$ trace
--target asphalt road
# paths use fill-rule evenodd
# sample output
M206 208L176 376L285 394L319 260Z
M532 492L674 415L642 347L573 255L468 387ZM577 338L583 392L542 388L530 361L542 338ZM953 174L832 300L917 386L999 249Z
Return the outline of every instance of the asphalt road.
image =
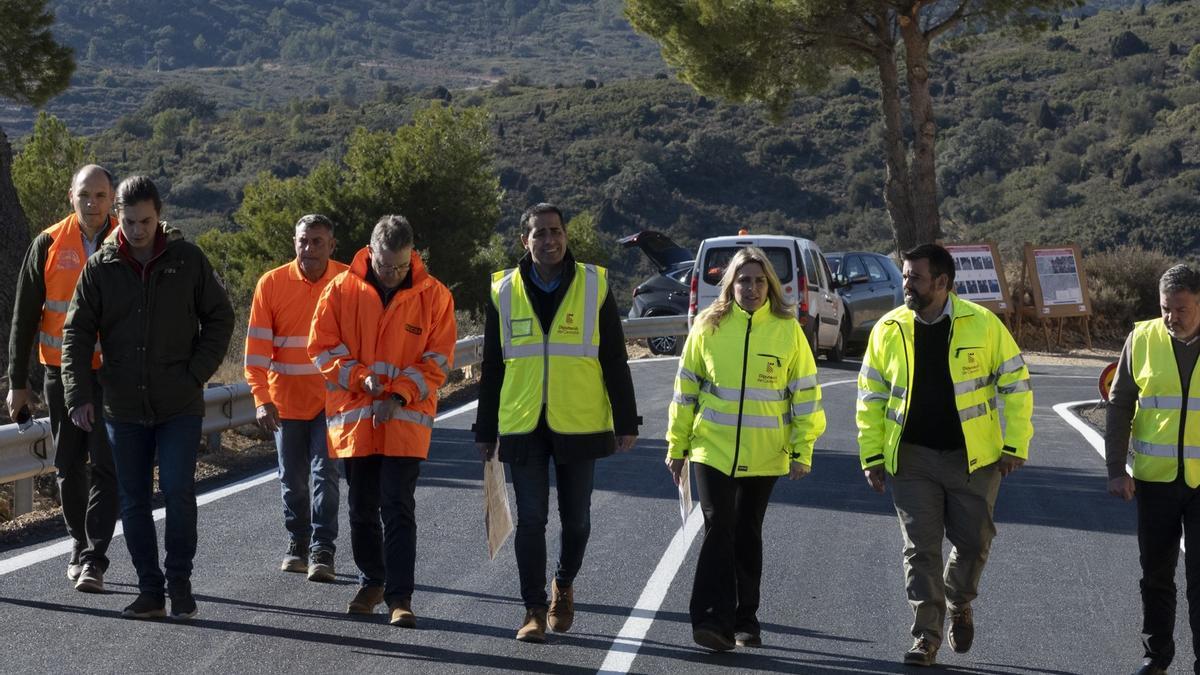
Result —
M646 673L704 672L899 673L912 617L903 590L900 535L890 497L870 492L858 468L853 425L855 363L820 369L830 429L818 442L813 475L799 482L780 481L766 516L762 619L765 647L714 656L692 645L686 609L699 539L681 531L676 493L662 464L665 424L675 360L636 362L634 376L645 426L635 451L599 462L589 554L576 584L576 627L540 646L511 639L523 616L510 541L494 562L487 558L482 522L480 470L469 430L473 411L441 418L418 487L417 631L391 628L380 616L365 620L343 614L356 586L344 508L336 583L319 585L277 570L286 542L276 481L264 476L208 497L200 509L200 542L193 582L201 612L193 622L131 621L118 616L137 590L122 538L114 540L107 595L76 593L66 581L63 543L40 544L0 555L0 621L7 645L0 664L2 672L404 672L524 671L550 673L596 672L601 669ZM1105 495L1103 462L1095 450L1051 408L1052 404L1095 398L1095 368L1035 368L1036 430L1030 463L1004 481L997 506L998 533L975 606L977 638L970 654L939 653L943 670L968 673L1129 673L1140 663L1138 571L1134 508ZM1186 670L1192 659L1189 639L1179 639L1176 670ZM557 520L551 516L550 553L557 551Z

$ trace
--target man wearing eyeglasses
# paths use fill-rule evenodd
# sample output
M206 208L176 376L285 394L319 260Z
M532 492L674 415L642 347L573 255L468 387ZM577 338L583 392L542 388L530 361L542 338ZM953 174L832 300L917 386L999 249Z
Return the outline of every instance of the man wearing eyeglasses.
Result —
M417 621L410 602L414 587L416 547L415 492L421 461L427 458L437 405L437 390L449 373L457 333L453 299L448 289L430 274L413 248L413 230L404 217L390 214L376 223L368 245L357 253L348 271L331 281L318 301L308 342L308 355L327 381L326 412L330 456L344 459L353 557L360 571L360 587L347 608L350 614L374 614L378 605L386 601L391 625L414 629Z

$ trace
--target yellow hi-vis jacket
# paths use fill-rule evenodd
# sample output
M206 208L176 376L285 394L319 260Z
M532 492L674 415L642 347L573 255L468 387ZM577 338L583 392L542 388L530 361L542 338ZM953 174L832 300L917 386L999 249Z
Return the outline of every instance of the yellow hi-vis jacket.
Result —
M538 316L527 293L519 268L495 272L492 277L491 298L498 312L502 350L505 367L499 406L498 431L501 436L530 433L536 428L544 405L549 428L559 434L589 434L613 430L611 407L598 357L600 341L599 322L600 306L608 291L606 268L576 262L575 274L554 317L548 333L544 333Z
M1133 331L1130 352L1132 374L1139 390L1138 404L1133 419L1131 441L1134 458L1133 476L1140 480L1155 482L1170 482L1176 480L1181 453L1186 483L1193 488L1200 486L1200 367L1195 367L1191 374L1188 399L1184 400L1181 380L1170 337L1162 319L1137 322ZM1180 424L1185 424L1180 448Z
M1033 398L1027 369L1017 345L1005 326L990 310L951 294L952 322L947 355L958 414L966 447L969 471L973 472L998 461L1003 452L1027 460L1032 431ZM859 374L856 417L861 465L865 469L881 465L894 475L897 470L897 451L910 406L922 404L911 400L915 312L902 305L882 317L872 329ZM998 397L1003 398L1005 425L1002 433L997 402Z
M669 457L675 459L688 458L735 477L787 475L792 460L812 466L813 445L826 427L815 361L799 323L793 318L783 318L772 313L768 301L751 315L735 304L715 330L698 320L687 337L675 382L667 435Z

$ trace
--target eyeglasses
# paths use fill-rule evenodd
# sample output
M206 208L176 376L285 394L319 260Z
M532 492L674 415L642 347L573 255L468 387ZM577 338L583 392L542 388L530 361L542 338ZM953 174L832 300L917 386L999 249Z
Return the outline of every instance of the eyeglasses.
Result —
M383 273L397 273L406 272L411 266L410 262L402 265L387 265L382 263L377 259L372 259L373 264L378 272Z

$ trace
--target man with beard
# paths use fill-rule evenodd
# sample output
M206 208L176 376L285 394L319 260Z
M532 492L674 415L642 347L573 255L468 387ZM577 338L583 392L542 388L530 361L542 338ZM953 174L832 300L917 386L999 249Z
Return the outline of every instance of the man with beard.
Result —
M902 254L905 304L882 317L872 331L858 378L857 422L861 464L871 489L883 493L887 474L891 474L893 499L903 534L906 589L915 617L911 631L914 642L903 658L906 665L933 666L941 642L947 609L951 620L948 638L955 652L967 653L974 638L972 604L994 535L993 510L1001 479L1025 463L1033 431L1031 421L1033 402L1027 367L1011 334L993 312L953 295L955 270L952 256L941 246L925 243ZM943 573L943 538L953 545ZM1002 398L1005 423L1002 431L997 400Z
M1125 343L1115 375L1110 403L1107 409L1105 439L1109 493L1128 501L1137 498L1138 534L1142 580L1144 662L1137 675L1165 674L1175 654L1174 633L1177 594L1175 580L1181 534L1184 538L1188 609L1194 651L1200 655L1200 514L1200 414L1200 368L1195 367L1200 353L1200 273L1184 265L1176 265L1165 272L1159 281L1161 318L1138 322ZM1135 452L1132 477L1126 471L1126 461L1130 445ZM1200 673L1200 659L1193 666Z

